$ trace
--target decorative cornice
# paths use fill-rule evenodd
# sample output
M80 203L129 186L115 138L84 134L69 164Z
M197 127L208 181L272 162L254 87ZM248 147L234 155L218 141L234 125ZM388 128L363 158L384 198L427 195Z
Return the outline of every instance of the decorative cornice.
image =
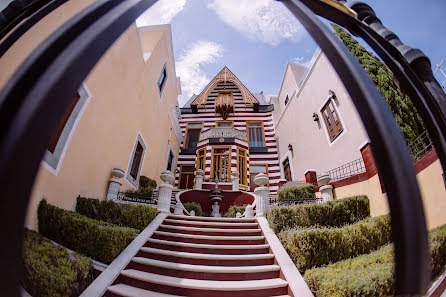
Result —
M207 98L212 91L216 84L223 82L231 82L235 84L239 89L241 93L243 98L243 102L246 104L253 103L259 103L258 101L244 85L240 81L229 69L225 66L214 78L205 88L192 103L191 105L202 105L206 104Z

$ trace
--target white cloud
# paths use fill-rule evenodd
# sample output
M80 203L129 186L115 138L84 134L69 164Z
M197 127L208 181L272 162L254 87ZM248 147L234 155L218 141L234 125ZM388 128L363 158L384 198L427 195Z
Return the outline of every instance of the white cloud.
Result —
M177 61L176 64L176 70L177 74L181 79L182 94L178 97L179 105L182 106L194 93L197 94L208 84L211 79L206 74L202 68L202 65L215 63L220 58L223 56L224 49L220 44L209 41L198 41L188 46L188 47Z
M304 58L305 57L300 56L302 57L296 57L291 60L291 62L298 64L301 64L303 62Z
M170 22L178 13L182 11L186 3L186 0L159 0L154 4L139 17L136 21L138 27L143 26L151 25L166 24Z
M255 40L259 40L263 42L274 46L279 44L283 38L291 41L296 42L302 38L305 31L302 26L292 14L283 4L273 0L213 0L208 5L224 22L235 29L248 38Z

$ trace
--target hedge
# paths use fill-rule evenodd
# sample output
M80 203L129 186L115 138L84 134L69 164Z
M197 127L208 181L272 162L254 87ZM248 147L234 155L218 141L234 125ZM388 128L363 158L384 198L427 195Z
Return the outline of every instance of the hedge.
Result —
M240 212L242 215L245 211L245 206L237 206L233 205L235 206L231 206L228 210L223 216L224 217L231 217L235 218L237 213Z
M394 295L394 277L393 244L388 244L377 251L354 258L342 261L323 267L307 270L304 276L309 287L315 296L389 296ZM430 230L429 237L432 267L431 265L432 272L431 277L432 279L439 275L446 266L446 225Z
M304 228L314 226L318 226L339 227L348 224L355 223L365 218L370 216L370 208L367 196L361 195L331 201L321 204L312 204L298 205L290 207L275 207L269 210L266 215L271 228L276 234L284 230L299 228Z
M315 192L314 189L314 185L310 184L305 184L307 185L297 186L290 186L284 187L278 190L277 195L278 193L278 199L281 200L297 200L307 198L316 198Z
M112 262L134 238L138 230L126 227L119 227L112 224L95 220L74 212L62 209L47 203L45 199L39 203L38 210L38 222L39 232L43 235L70 249L88 256L98 261L108 264Z
M97 199L79 197L77 198L76 211L77 212L90 218L115 224L116 225L134 228L140 230L140 232L156 217L158 213L157 209L149 206L139 205L123 204L105 200L101 201Z
M196 216L203 216L203 212L200 205L196 203L183 203L184 208L188 211L194 210Z
M63 297L66 296L79 296L93 280L93 269L91 260L76 253L70 253L65 249L59 246L53 244L47 239L36 232L25 229L24 245L22 262L23 260L24 271L22 283L24 289L34 297L47 296Z
M283 231L278 235L291 258L295 263L299 271L303 273L308 269L332 263L349 258L364 254L377 249L391 241L391 233L390 220L389 216L381 216L363 220L357 223L340 228L309 229L294 231Z
M152 189L157 187L157 185L156 181L146 176L141 175L140 178L139 183L139 187L142 188L152 188Z

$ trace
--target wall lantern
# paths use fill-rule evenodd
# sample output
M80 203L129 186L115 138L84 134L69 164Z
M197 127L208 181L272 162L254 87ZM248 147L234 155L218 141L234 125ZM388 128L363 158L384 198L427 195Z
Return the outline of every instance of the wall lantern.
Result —
M334 91L330 90L329 91L329 98L332 99L336 99L336 95Z
M315 111L312 116L314 121L319 121L319 117L317 113L316 115Z
M293 147L290 143L288 146L288 150L292 152L293 152Z

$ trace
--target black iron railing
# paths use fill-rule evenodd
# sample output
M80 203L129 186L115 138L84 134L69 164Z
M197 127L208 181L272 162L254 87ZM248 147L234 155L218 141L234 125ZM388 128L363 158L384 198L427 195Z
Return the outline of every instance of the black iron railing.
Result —
M298 199L270 199L269 203L271 207L284 206L289 206L306 204L323 203L323 202L322 198L302 198Z
M150 196L143 194L128 192L118 192L117 199L120 200L125 201L142 203L149 204L157 204L158 198L156 194L155 196L155 193Z
M366 171L363 159L361 158L360 158L340 166L326 172L326 174L329 174L331 178L331 182L346 178L352 176L362 173Z
M412 157L413 161L416 162L426 155L429 152L434 148L432 141L428 134L427 130L421 134L413 141L409 145L410 152Z

